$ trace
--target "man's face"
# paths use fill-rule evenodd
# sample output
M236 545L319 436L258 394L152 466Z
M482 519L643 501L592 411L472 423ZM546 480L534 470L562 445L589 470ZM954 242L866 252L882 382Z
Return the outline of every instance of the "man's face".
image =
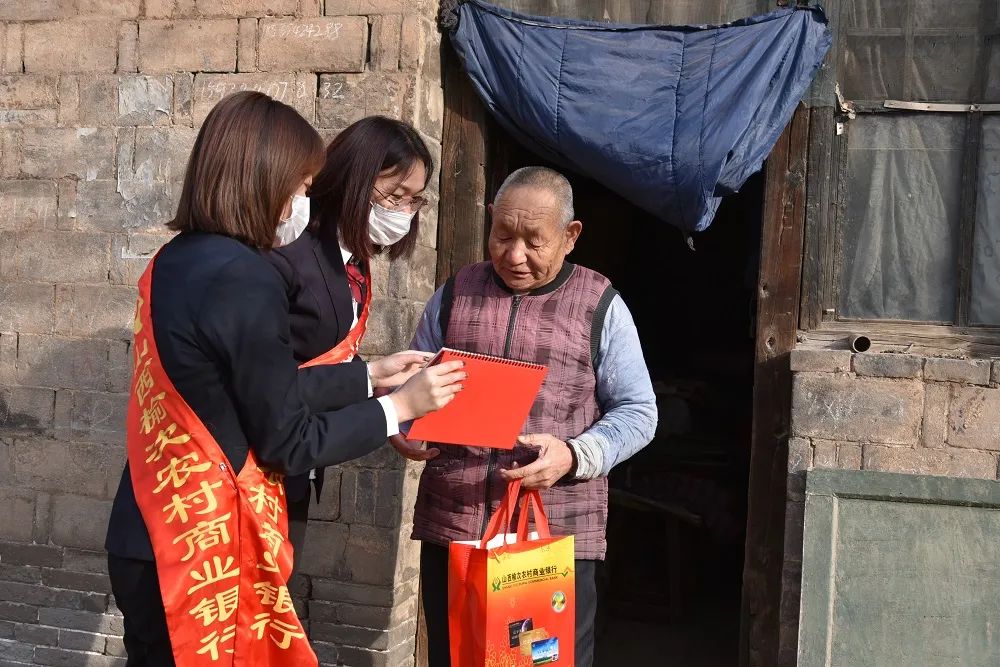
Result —
M490 207L492 222L489 239L489 251L495 271L514 293L524 293L544 286L557 276L567 255L571 252L582 229L582 224L576 220L564 226L560 209L555 198L548 190L523 186L506 190L501 199Z

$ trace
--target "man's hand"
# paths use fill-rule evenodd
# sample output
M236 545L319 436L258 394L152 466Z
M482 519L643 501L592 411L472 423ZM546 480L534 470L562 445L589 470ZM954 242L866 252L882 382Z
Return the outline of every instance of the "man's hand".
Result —
M518 437L520 443L539 447L539 454L537 459L530 464L523 467L516 467L510 470L500 469L501 476L506 482L522 479L522 489L548 489L569 473L573 465L573 458L569 445L565 442L549 434L529 434Z
M434 458L438 456L440 452L437 448L424 448L423 442L419 441L409 440L402 434L397 434L389 438L390 443L397 452L406 459L413 461L426 461Z
M396 387L402 385L411 377L421 370L424 366L434 355L430 353L409 350L403 352L399 352L369 363L368 368L373 388L386 387Z

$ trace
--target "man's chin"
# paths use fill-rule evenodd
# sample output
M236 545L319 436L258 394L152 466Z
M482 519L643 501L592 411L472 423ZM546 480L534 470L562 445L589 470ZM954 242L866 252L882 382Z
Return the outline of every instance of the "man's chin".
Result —
M514 274L507 272L501 272L501 277L508 288L514 291L527 291L533 288L534 278L529 274Z

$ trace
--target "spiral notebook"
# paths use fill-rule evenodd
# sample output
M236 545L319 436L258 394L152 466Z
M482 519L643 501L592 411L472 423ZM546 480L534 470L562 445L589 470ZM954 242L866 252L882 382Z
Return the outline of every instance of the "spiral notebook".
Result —
M463 388L447 406L414 421L408 435L409 439L438 443L512 449L516 443L547 372L547 366L443 348L428 364L432 365L453 360L462 360L467 377L463 382Z

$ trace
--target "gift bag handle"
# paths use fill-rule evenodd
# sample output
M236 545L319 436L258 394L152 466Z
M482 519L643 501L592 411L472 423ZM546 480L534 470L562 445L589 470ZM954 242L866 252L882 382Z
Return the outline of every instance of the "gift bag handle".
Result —
M486 544L502 532L507 533L509 528L520 493L521 485L521 479L509 483L506 491L496 512L492 515L480 542L480 549L485 548Z
M551 537L548 521L540 495L537 490L531 490L521 494L520 509L517 530L517 542L523 542L528 540L528 519L529 513L534 513L535 527L539 538L547 538Z

